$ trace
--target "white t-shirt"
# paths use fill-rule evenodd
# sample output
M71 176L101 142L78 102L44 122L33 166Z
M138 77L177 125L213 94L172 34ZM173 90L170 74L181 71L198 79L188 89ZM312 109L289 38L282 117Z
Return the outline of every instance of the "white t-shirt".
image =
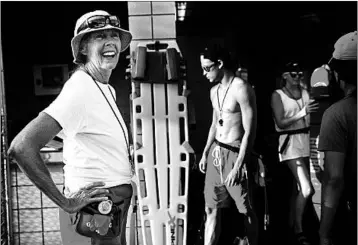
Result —
M130 183L132 175L130 163L128 157L127 145L125 140L128 139L128 132L123 119L109 90L110 89L115 97L115 90L109 85L96 82L100 87L111 104L121 123L125 132L125 136L114 114L103 95L91 77L83 71L77 70L65 84L59 96L43 111L52 117L61 125L62 130L58 135L63 138L64 144L63 153L65 185L67 191L71 193L88 184L97 181L101 181L105 182L107 187Z
M295 134L290 136L290 139L285 151L281 154L279 152L279 158L280 162L301 157L306 157L310 156L310 138L309 134ZM289 118L297 114L305 105L309 103L309 95L306 90L302 90L302 99L296 100L291 98L284 93L281 88L275 91L280 95L284 110L284 117ZM280 129L275 122L275 127L278 132L282 131L300 129L310 126L310 117L308 113L308 115L292 124L284 129ZM280 135L279 140L279 149L281 148L287 135Z

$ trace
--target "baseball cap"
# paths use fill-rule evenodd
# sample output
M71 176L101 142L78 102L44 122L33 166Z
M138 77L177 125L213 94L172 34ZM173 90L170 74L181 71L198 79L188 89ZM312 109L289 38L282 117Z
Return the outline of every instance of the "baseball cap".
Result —
M357 31L355 31L346 34L339 38L336 42L334 46L335 49L332 55L334 59L339 60L357 60Z
M283 72L290 72L301 71L301 69L299 63L294 61L292 61L290 62L285 64L283 68Z

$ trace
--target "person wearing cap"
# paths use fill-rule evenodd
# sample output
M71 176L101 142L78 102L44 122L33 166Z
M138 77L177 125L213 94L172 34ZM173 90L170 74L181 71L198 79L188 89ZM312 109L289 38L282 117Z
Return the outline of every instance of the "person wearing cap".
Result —
M302 219L306 205L308 199L313 195L314 191L310 178L309 164L310 148L309 128L310 122L310 113L317 109L317 103L310 99L307 90L301 86L301 80L303 73L297 62L291 62L285 65L282 75L282 87L274 91L271 97L271 104L276 131L279 136L279 161L287 165L296 180L299 191L293 190L290 211L293 224L293 231L298 244L310 244L306 236L303 232Z
M343 35L338 39L334 46L334 51L332 57L328 65L334 76L334 81L344 93L344 97L332 105L324 112L321 124L319 139L318 150L324 153L324 168L322 186L320 233L320 245L336 244L357 245L357 89L357 31Z
M221 230L221 210L235 203L239 213L243 214L249 245L258 245L258 224L257 217L252 202L252 197L253 179L251 178L252 166L250 157L252 151L256 133L257 115L255 92L249 83L235 76L232 66L231 58L228 51L216 44L213 44L204 49L200 56L200 60L204 76L212 83L217 82L218 84L212 87L210 92L210 96L213 108L213 112L212 123L209 131L207 140L199 166L201 172L206 173L204 190L206 218L205 229L204 244L209 245L218 244L218 240Z
M67 81L57 98L33 120L14 138L9 149L9 156L15 159L22 170L30 180L60 208L60 223L61 235L63 244L115 244L126 245L125 236L127 213L132 193L132 188L131 184L132 172L128 138L129 134L121 114L116 105L116 97L114 88L108 83L113 69L117 66L120 53L127 49L133 37L128 31L121 29L118 17L111 15L105 11L97 10L83 15L77 21L71 45L74 62L78 67ZM75 214L89 204L108 200L109 188L114 188L116 193L120 193L117 198L122 200L120 226L121 232L119 236L104 241L79 235L75 230L75 220L79 217ZM60 192L54 182L44 162L40 156L40 150L56 135L63 139L64 183L64 194Z

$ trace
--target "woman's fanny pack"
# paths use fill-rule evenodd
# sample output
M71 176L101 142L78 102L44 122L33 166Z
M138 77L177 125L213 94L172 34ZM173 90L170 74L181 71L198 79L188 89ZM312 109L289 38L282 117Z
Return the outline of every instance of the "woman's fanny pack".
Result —
M119 236L121 231L120 229L121 227L122 210L124 203L124 199L115 195L114 188L117 187L108 188L109 193L108 196L108 200L105 201L92 203L86 206L79 211L76 216L75 226L76 232L83 236L102 239L105 238L113 238Z

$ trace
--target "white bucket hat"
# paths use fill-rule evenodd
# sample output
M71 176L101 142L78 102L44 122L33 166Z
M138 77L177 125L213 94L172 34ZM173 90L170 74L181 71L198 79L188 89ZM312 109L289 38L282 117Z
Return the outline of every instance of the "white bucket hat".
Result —
M74 58L73 62L76 64L82 63L81 62L78 56L79 56L79 46L82 39L85 34L101 30L104 30L113 29L118 31L121 42L121 52L125 51L129 46L130 43L132 39L132 36L130 32L120 28L120 26L116 27L109 24L107 24L103 27L97 28L90 28L88 27L78 32L78 30L85 21L89 18L95 16L111 16L108 12L100 10L95 10L97 11L90 12L83 15L77 20L74 33L74 36L71 41L72 53Z

